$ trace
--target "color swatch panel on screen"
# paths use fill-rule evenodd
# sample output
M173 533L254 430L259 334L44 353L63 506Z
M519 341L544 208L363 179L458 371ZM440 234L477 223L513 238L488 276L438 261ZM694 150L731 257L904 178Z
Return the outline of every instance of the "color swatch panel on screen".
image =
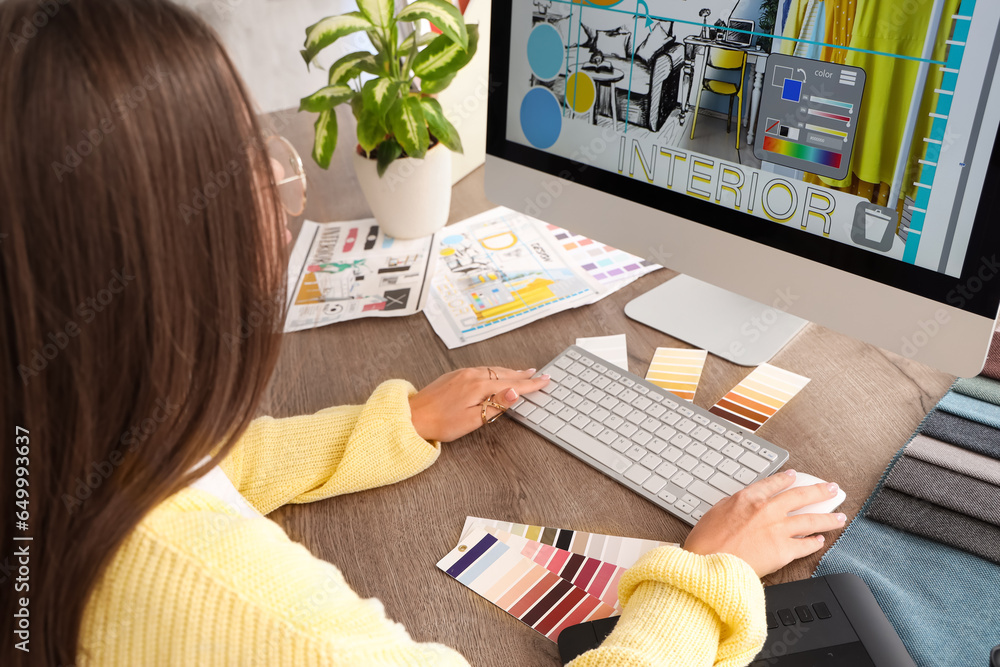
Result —
M765 363L758 367L709 410L715 414L751 431L755 431L759 428L809 383L809 379Z
M624 568L629 568L644 554L660 546L677 546L677 544L652 540L614 536L610 535L524 524L469 516L466 520L462 533L463 541L474 529L482 529L494 533L498 531L537 542L541 544L602 561Z
M437 564L439 568L458 581L552 641L556 641L564 628L583 622L605 618L615 614L615 608L524 556L518 551L482 529L475 529Z
M657 348L646 375L646 380L663 388L688 401L693 401L699 384L705 362L707 358L707 351L694 349L666 348Z

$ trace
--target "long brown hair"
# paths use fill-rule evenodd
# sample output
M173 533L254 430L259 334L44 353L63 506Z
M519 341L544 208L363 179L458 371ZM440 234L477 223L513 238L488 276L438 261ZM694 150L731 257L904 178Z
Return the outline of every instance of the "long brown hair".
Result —
M281 234L282 214L250 97L214 32L192 13L164 0L12 0L0 3L0 343L6 362L0 393L2 500L2 637L0 643L6 664L70 664L76 661L81 620L89 594L115 550L150 509L194 480L193 468L209 453L220 459L251 421L275 364L280 344L285 260ZM15 587L20 565L16 552L27 547L28 588ZM30 653L17 650L15 629L28 624ZM24 599L28 600L29 623L18 621Z

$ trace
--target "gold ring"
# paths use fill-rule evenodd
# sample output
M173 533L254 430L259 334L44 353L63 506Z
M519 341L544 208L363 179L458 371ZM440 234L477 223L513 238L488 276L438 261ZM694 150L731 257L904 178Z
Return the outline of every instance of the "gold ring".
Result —
M490 380L499 380L499 377L497 373L490 368L487 368L488 374Z
M495 394L491 394L488 398L483 401L481 405L481 417L484 425L490 424L494 422L506 412L507 407L499 404L493 401ZM491 418L487 418L487 407L492 407L500 411Z

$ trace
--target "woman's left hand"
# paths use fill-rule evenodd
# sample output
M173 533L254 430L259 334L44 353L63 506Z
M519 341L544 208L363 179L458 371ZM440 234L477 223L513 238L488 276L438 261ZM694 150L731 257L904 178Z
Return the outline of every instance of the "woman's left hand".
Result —
M458 370L443 375L409 399L413 424L419 436L429 441L450 442L467 434L482 426L482 403L492 396L492 401L507 408L517 402L521 395L537 391L549 383L549 376L545 375L532 379L535 369L519 371L502 368L475 367ZM500 412L497 408L487 407L487 418L492 418Z

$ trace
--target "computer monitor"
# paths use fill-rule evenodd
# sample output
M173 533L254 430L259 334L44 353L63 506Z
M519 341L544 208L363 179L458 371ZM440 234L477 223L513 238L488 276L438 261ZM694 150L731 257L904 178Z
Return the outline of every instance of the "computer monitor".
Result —
M486 170L487 195L494 201L656 261L683 273L629 306L628 315L747 366L763 361L803 324L799 316L954 374L969 376L981 371L1000 301L1000 221L996 212L1000 182L996 139L1000 118L1000 77L998 71L1000 3L983 0L889 0L867 3L826 3L794 2L786 15L777 0L493 0ZM776 332L780 341L758 350L754 344ZM731 39L750 23L749 40Z

